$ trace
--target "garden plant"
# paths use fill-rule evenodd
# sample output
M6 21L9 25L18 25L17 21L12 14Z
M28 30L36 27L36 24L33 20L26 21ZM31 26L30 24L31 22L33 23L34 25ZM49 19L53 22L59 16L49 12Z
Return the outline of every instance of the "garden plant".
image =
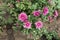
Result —
M13 35L12 32L13 33L13 31L16 31L21 30L19 31L26 35L30 35L30 38L31 36L33 40L39 40L37 39L44 40L59 40L59 38L57 32L55 30L51 31L48 31L46 27L44 26L45 24L43 23L47 22L50 23L55 21L59 15L60 5L60 0L2 0L1 2L3 3L0 3L0 30L3 32L2 28L6 26L7 32L7 34L10 35L10 36L11 37L7 36L9 37L8 40L15 40L14 36ZM10 34L12 34L11 36ZM9 33L9 31L10 31L10 32Z

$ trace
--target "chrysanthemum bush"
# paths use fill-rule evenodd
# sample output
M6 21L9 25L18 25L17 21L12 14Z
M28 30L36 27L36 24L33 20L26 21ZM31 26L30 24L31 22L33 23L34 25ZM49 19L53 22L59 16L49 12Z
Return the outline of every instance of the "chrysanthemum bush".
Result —
M28 34L32 34L32 36L34 36L34 39L42 36L43 34L46 34L46 35L49 34L50 35L48 39L51 40L53 35L51 35L49 34L49 31L46 30L46 28L44 27L44 24L43 24L44 22L53 22L55 18L56 19L58 17L58 10L60 9L60 3L59 2L60 2L60 0L12 0L12 1L8 1L8 2L6 1L6 3L3 4L3 5L2 4L0 8L2 9L0 10L0 21L1 23L0 24L2 27L3 25L13 24L13 28L14 30L18 30L19 29L22 32L28 35ZM50 37L51 36L51 38ZM54 37L55 37L55 36ZM50 38L50 39L49 38Z

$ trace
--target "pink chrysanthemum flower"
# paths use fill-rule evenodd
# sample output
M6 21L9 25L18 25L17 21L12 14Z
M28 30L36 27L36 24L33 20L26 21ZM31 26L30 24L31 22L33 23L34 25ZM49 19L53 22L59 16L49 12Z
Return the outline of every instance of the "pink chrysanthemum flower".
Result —
M25 28L30 29L31 27L31 22L25 22L23 26Z
M58 11L56 9L54 12L54 17L57 17L58 15Z
M50 15L48 18L49 22L53 22L53 19Z
M37 29L39 29L43 27L43 23L41 21L37 21L36 23L35 21L35 25Z
M44 7L43 10L43 15L46 16L49 12L49 11L48 7Z
M18 15L18 19L23 22L27 19L28 19L28 17L26 13L23 12Z
M40 11L38 10L39 11L34 11L33 14L35 16L40 16Z

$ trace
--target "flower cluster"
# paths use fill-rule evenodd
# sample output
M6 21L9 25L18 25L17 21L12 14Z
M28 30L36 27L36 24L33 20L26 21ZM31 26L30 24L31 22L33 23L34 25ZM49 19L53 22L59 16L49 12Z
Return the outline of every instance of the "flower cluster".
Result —
M60 0L10 0L8 1L6 0L4 3L0 3L2 5L0 6L0 26L7 26L7 25L11 25L13 29L16 29L17 30L19 28L22 31L26 33L33 33L34 36L37 35L37 34L40 35L41 32L39 33L40 29L43 29L44 27L43 27L43 24L44 22L50 22L50 23L54 21L54 19L55 19L60 16L58 16L58 11L60 11ZM34 34L35 32L36 34ZM17 27L14 26L17 26ZM17 17L19 17L17 18ZM2 27L1 28L2 29ZM3 1L2 1L3 2ZM7 15L7 16L6 16ZM17 28L18 27L18 28ZM42 27L43 27L43 28ZM46 32L45 32L46 33Z
M24 12L22 12L18 15L18 19L22 22L23 22L23 27L29 29L31 28L32 24L28 19L28 15ZM48 7L44 7L43 10L44 11L41 13L40 11L41 10L37 10L32 12L33 16L38 17L36 16L40 16L40 14L42 14L43 12L44 17L45 16L49 13L49 11ZM38 21L34 23L37 29L39 29L43 27L43 25L42 21ZM56 9L54 12L54 15L52 16L57 17L58 15L58 13ZM53 20L54 19L50 16L48 16L48 19L51 23Z
M43 27L45 22L51 22L49 23L54 22L54 19L58 17L58 8L55 6L58 4L55 4L56 2L52 0L43 0L43 3L42 0L19 0L21 1L17 0L16 5L16 6L19 11L18 12L18 22L17 27L19 23L21 31L25 33L26 34L32 33L32 36L33 34L35 38L37 35L37 33L40 38L39 34L40 36L41 31L45 32L45 33L49 33L46 31L45 30L44 28L46 27ZM54 4L54 2L55 2L55 3ZM40 32L39 33L39 31L40 31ZM35 34L34 35L34 33L35 33ZM42 34L43 34L43 33L42 32Z
M28 19L28 17L26 13L24 12L23 12L19 14L18 18L22 23L23 21L23 27L29 29L31 28L32 24ZM37 29L38 29L42 28L43 24L41 21L37 21L36 23L35 21L35 25ZM38 11L34 11L33 14L35 16L39 16L40 12Z

